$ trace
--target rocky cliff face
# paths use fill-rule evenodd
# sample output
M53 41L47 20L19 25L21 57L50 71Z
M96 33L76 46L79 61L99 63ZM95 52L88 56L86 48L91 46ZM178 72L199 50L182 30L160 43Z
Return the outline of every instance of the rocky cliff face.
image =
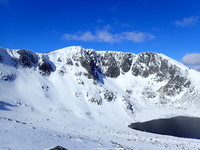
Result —
M100 74L106 77L115 78L130 71L132 72L133 77L140 76L144 78L148 78L149 76L153 75L156 82L160 82L164 81L168 83L161 89L166 95L171 96L178 94L185 88L188 88L191 84L189 79L187 77L187 69L183 71L180 67L175 64L171 63L167 58L163 58L162 55L156 54L157 53L146 52L135 55L131 53L109 52L110 51L104 52L96 52L93 50L86 50L82 49L81 57L76 60L81 62L82 67L86 69L89 77L99 81L99 74Z

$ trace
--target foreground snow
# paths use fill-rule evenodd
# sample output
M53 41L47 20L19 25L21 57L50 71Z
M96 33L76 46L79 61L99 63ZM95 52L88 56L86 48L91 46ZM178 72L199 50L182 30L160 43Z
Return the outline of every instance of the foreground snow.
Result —
M15 121L10 121L5 119L1 119L0 133L1 144L0 149L4 150L8 150L12 149L17 150L28 149L35 150L42 149L46 149L58 145L60 145L71 150L86 150L109 149L116 149L147 150L169 150L188 149L197 150L200 146L200 141L192 139L186 139L154 134L146 133L141 132L130 129L125 126L117 127L116 129L117 123L114 128L105 126L101 126L94 124L92 126L82 125L71 125L64 121L65 125L64 129L54 130L49 128L54 128L51 122L47 123L46 126L41 127L40 125L36 127L32 124L22 124Z

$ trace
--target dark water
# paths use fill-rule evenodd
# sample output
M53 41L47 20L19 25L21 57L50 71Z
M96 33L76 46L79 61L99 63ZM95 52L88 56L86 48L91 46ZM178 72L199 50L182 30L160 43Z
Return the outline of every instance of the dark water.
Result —
M199 118L179 116L177 117L165 119L159 119L145 122L141 122L133 123L132 124L128 126L133 129L147 132L165 135L170 135L178 137L191 138L200 139L200 118Z

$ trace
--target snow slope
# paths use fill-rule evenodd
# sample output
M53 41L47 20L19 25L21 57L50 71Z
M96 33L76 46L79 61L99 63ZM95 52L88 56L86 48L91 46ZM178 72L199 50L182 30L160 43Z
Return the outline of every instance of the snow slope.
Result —
M200 72L188 68L164 55L148 52L137 54L106 51L96 51L89 49L85 49L78 46L68 47L44 54L40 54L27 50L20 50L0 49L0 125L0 149L9 149L14 150L29 149L33 150L44 149L58 145L64 146L70 150L109 149L139 149L146 150L175 149L198 149L200 146L199 140L179 138L175 137L145 133L128 128L128 125L134 122L181 115L194 116L200 116Z

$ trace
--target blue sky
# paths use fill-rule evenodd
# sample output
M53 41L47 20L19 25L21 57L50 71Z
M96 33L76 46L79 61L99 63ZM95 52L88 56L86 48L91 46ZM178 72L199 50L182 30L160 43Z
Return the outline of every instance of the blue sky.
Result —
M185 64L194 65L200 65L200 0L0 0L0 47L4 47L14 49L19 49L23 48L32 50L38 52L46 52L69 46L80 45L86 48L91 48L97 50L109 50L130 52L137 53L147 51L162 53L179 61L183 61Z

